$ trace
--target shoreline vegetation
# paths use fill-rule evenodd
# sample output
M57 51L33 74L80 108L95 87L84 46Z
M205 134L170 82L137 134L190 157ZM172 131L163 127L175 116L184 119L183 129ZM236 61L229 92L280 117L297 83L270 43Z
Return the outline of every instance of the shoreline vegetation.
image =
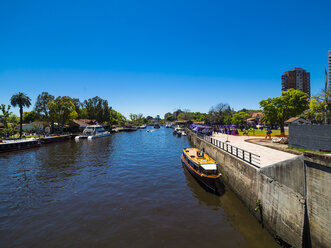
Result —
M0 104L0 138L4 139L8 138L27 137L33 137L48 134L57 134L70 132L70 124L75 120L87 120L94 124L100 124L109 129L118 127L135 126L157 123L161 124L178 122L197 123L212 125L227 125L238 130L238 135L244 135L261 137L266 136L267 130L272 130L270 137L288 136L288 133L285 128L286 120L292 117L301 117L313 123L318 124L330 123L331 119L330 115L331 109L331 95L330 91L321 94L316 96L309 97L307 94L297 90L291 89L282 92L281 96L260 101L260 106L261 110L250 110L244 108L238 111L234 111L227 103L221 103L212 107L208 113L192 112L189 110L178 110L172 113L168 112L161 119L159 115L155 117L131 113L128 119L119 112L115 110L109 105L108 101L97 96L82 101L77 98L72 98L68 96L60 96L56 97L46 92L39 94L36 100L33 110L24 112L24 108L31 107L31 99L25 94L20 92L13 95L10 102L12 105ZM19 117L11 112L11 106L19 108Z

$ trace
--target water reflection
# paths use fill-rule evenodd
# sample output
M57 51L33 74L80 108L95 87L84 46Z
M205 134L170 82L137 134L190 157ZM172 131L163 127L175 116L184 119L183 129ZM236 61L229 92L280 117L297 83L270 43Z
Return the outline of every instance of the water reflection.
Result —
M212 206L219 207L221 204L220 200L220 196L224 194L225 192L224 188L224 184L220 181L220 188L223 189L219 196L214 194L207 191L203 184L199 183L183 166L183 170L185 175L186 181L187 186L189 187L191 191L193 196L199 201L199 204L206 206Z
M262 232L260 226L243 206L234 199L227 189L221 197L207 192L198 183L181 165L180 157L183 147L189 147L186 137L179 138L172 136L172 129L162 128L154 132L139 131L131 133L120 133L91 141L87 140L57 143L0 157L0 247L144 247L260 247L272 247L273 240L266 234Z

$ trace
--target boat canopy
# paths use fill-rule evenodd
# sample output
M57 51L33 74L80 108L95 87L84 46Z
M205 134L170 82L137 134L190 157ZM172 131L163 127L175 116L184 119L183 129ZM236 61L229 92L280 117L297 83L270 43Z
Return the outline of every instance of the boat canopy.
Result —
M216 164L201 164L200 166L205 170L217 170L217 168Z

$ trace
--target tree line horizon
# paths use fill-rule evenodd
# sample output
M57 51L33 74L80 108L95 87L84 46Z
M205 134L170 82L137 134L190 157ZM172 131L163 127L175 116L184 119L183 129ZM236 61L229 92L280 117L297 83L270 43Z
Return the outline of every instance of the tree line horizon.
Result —
M141 114L130 114L128 119L123 115L109 106L108 101L97 96L88 99L81 102L79 98L72 98L68 96L61 96L55 97L47 92L43 92L38 95L33 111L24 112L23 109L31 106L31 99L25 94L20 92L11 96L10 105L1 104L0 109L2 113L1 117L4 127L0 132L2 136L19 132L22 137L22 124L37 121L48 123L54 131L54 123L57 123L61 130L70 120L77 119L88 119L113 126L123 126L127 123L138 126L144 124L149 123L156 118L149 116L145 117ZM241 126L245 124L246 119L251 116L247 113L263 111L263 115L260 122L265 125L278 125L283 133L286 120L292 117L300 116L310 120L314 123L330 123L330 112L331 108L329 99L331 99L330 91L314 96L310 97L305 93L294 89L290 89L282 92L281 96L272 98L268 98L259 102L261 110L249 110L244 108L238 111L234 111L228 103L220 103L211 107L208 113L192 112L189 110L179 111L177 116L169 112L165 114L164 119L157 117L160 122L185 121L189 121L204 122L205 124L228 125L232 125ZM11 107L19 107L20 119L10 111ZM19 129L17 124L19 121ZM247 121L245 127L247 129Z

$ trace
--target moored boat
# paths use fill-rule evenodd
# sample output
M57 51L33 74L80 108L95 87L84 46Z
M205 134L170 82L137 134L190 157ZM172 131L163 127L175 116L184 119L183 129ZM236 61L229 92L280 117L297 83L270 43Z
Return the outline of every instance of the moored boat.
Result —
M213 159L202 151L196 148L184 148L181 158L184 166L196 180L202 184L206 189L216 194L220 194L219 183L219 179L222 174L218 171L217 164Z
M157 129L161 128L160 127L160 126L157 122L155 125L154 123L154 128Z
M90 125L85 128L83 132L83 135L77 136L76 135L75 140L82 139L91 139L103 137L108 136L111 134L105 130L101 125Z
M147 125L145 124L142 125L137 127L137 129L146 129Z

